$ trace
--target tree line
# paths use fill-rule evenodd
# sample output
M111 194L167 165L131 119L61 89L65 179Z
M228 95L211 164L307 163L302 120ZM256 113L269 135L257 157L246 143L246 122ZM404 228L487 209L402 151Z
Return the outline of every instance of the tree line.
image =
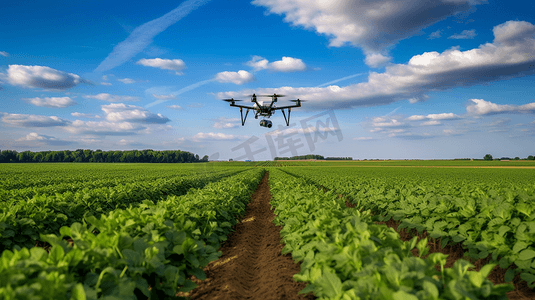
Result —
M177 150L156 151L151 149L143 150L132 150L122 151L114 150L106 151L98 150L94 151L89 149L78 149L74 151L67 150L57 151L48 151L32 152L30 151L18 152L14 150L6 150L0 151L0 163L18 163L41 162L86 162L109 163L183 163L206 162L209 160L206 154L201 160L199 156L189 152Z

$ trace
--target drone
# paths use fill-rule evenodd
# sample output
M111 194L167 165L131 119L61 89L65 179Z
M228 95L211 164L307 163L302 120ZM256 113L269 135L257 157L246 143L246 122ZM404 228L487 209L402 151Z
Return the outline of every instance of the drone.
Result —
M276 110L281 110L283 114L286 124L286 126L289 126L290 118L291 108L296 107L301 107L301 102L304 102L306 100L295 99L297 100L290 100L291 102L295 102L295 105L277 107L274 105L279 97L285 97L285 95L279 95L274 93L273 95L259 95L251 94L251 101L255 104L252 106L238 105L234 103L242 100L232 99L223 99L224 101L229 102L232 107L240 107L241 120L242 126L244 126L249 110L253 110L255 114L255 120L260 116L264 118L270 118L274 114ZM272 121L264 119L260 121L260 126L270 128L272 127ZM264 103L264 101L257 101L257 97L272 97L271 102L268 104ZM247 109L245 115L243 115L243 108ZM287 110L288 116L286 116L285 109Z

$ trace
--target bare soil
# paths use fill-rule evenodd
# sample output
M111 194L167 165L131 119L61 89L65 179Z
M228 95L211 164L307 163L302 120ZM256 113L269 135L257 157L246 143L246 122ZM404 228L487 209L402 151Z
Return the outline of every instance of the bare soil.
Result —
M218 260L210 263L204 270L208 277L203 281L197 281L198 287L187 295L193 299L316 299L312 294L298 295L299 291L306 287L306 283L293 281L293 275L300 271L300 264L294 262L291 255L282 255L281 250L284 246L281 242L280 233L281 228L272 224L275 217L270 208L271 195L269 189L269 175L267 172L252 197L243 220L235 226L235 232L231 233L220 249L222 255Z

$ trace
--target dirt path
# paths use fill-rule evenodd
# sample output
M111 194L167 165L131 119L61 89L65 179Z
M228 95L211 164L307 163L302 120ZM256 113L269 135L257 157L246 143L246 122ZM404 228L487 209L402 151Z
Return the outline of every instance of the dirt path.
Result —
M268 173L266 173L259 186L253 195L246 212L244 219L236 225L235 231L229 235L228 240L224 242L220 250L223 254L220 259L209 264L205 269L207 279L198 283L198 287L189 294L192 299L315 299L312 293L306 296L298 295L299 291L306 287L306 283L296 283L292 276L300 271L300 266L293 261L291 255L281 255L282 244L279 233L281 228L272 223L275 216L270 209L271 194L269 190Z

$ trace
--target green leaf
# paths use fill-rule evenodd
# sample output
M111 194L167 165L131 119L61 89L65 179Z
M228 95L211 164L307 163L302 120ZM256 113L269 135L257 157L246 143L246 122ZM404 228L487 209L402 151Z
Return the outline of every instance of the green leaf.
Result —
M490 273L492 270L496 265L497 264L487 264L481 268L480 272L479 272L483 278L487 278Z
M517 241L514 246L513 249L513 253L518 253L522 250L529 246L531 244L521 241Z
M330 298L334 298L342 293L342 283L340 279L334 272L332 269L325 267L322 276L320 280L313 283L316 285L321 286L323 294Z
M505 274L504 277L505 282L512 282L512 280L513 280L516 273L514 269L508 269Z
M83 285L80 283L79 283L75 285L71 291L71 295L70 300L86 300L86 294Z
M535 286L535 275L528 273L522 273L521 272L520 277L528 283L528 287L530 288L534 288Z
M483 277L480 273L471 271L473 272L468 272L468 276L471 283L478 288L480 288L483 282Z
M519 253L519 257L517 257L521 260L525 260L532 259L534 256L535 258L535 251L531 249L526 249Z

